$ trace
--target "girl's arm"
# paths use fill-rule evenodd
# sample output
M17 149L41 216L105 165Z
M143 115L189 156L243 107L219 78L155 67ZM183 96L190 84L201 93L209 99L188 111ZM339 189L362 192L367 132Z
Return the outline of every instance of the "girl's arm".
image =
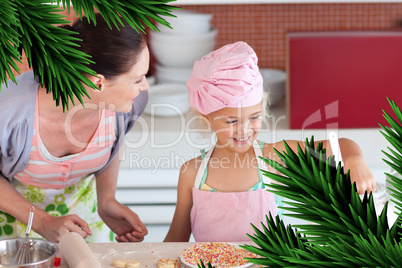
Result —
M342 157L345 167L345 171L350 170L352 183L356 181L357 189L359 194L363 194L366 190L369 192L375 190L375 186L376 182L374 176L371 171L368 167L365 161L360 148L355 142L349 139L343 138L339 138L339 144ZM279 142L267 146L267 149L264 149L264 156L272 159L279 162L279 159L274 152L272 148L276 148L280 152L285 151L285 146L284 148L283 142ZM297 151L297 142L304 149L305 142L293 140L288 140L287 143L296 153ZM315 144L316 145L321 142L323 143L323 147L326 148L327 156L333 154L330 144L329 140L322 141L316 141Z
M177 193L177 200L176 207L173 219L168 232L163 242L188 242L191 234L191 228L190 215L193 202L192 195L192 189L194 185L195 178L197 170L194 166L196 162L194 159L185 163L181 168L179 178Z
M339 145L346 172L348 169L350 171L352 182L356 182L358 193L363 194L367 190L366 192L375 191L376 183L375 178L371 171L368 167L362 154L360 147L353 141L345 138L339 139ZM327 150L331 150L331 154L333 153L328 140L326 145Z
M65 230L77 232L84 238L92 233L88 225L83 219L74 214L59 217L55 217L40 209L35 206L35 213L34 215L32 229L44 238L49 241L57 243L60 238L60 233ZM29 213L29 208L33 205L19 193L16 191L9 181L0 175L0 210L11 215L25 224L27 224Z
M146 226L142 222L137 214L133 212L130 208L118 202L115 197L119 167L120 165L120 155L124 150L123 145L119 152L104 170L96 176L96 184L98 203L98 213L102 219L116 235L116 241L121 242L138 242L143 240L145 235L148 233Z

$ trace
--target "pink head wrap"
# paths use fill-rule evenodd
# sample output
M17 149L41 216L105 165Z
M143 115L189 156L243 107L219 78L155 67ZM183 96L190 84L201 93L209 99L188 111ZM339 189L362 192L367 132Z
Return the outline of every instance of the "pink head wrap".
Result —
M194 63L193 69L192 73L187 81L187 85L189 92L189 101L192 108L203 114L208 114L226 107L245 107L252 106L259 103L262 99L263 92L262 79L257 63L258 59L256 54L248 44L244 42L237 42L235 43L226 45L206 55Z

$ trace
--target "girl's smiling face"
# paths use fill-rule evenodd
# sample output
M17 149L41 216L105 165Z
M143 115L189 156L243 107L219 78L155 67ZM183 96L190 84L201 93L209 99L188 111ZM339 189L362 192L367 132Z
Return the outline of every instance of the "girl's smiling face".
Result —
M217 147L220 148L227 147L239 153L246 152L250 147L259 134L262 126L263 107L261 102L253 106L238 108L224 108L206 115L205 116L209 122L217 137Z

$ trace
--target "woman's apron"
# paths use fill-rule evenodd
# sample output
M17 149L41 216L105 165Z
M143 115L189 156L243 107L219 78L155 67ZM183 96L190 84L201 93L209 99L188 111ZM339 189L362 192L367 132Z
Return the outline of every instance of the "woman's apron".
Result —
M61 190L51 189L45 189L25 184L15 179L12 182L15 189L31 203L53 216L63 216L69 214L76 214L87 222L93 234L85 239L88 242L110 242L114 241L114 234L104 223L97 212L97 201L95 175L88 175L69 187ZM0 239L15 238L23 238L25 235L26 225L8 214L0 211ZM35 238L43 238L32 230L30 237Z
M241 192L213 192L201 190L199 188L200 183L212 153L214 149L211 149L204 158L199 168L192 193L193 195L193 206L191 212L191 224L193 236L197 242L225 242L248 241L251 239L246 234L254 234L251 223L259 229L262 223L266 224L266 216L270 211L272 216L276 216L276 210L275 195L265 189L258 189L253 191ZM266 164L259 158L262 154L261 149L256 141L253 144L255 154L258 161L259 169L267 170ZM270 179L263 175L264 184L270 184Z
M110 156L102 151L110 150L115 138L115 117L114 113L106 110L102 111L102 118L97 130L84 152L68 161L58 162L55 163L43 156L40 149L41 148L40 139L36 134L39 130L38 111L38 104L36 107L35 130L31 148L30 163L40 162L42 164L47 164L51 163L52 169L51 176L46 180L47 169L36 167L35 173L41 174L45 176L41 178L29 175L33 170L29 168L17 174L11 182L14 188L31 203L53 216L61 216L75 214L87 222L92 232L92 236L86 238L86 242L110 242L114 241L114 234L103 222L98 214L97 209L96 178L92 173L97 170L99 170L98 166L104 165ZM0 211L0 239L25 237L26 225L19 221L9 214ZM70 184L64 178L70 178L68 174L76 173ZM41 236L32 230L31 237L36 238L41 238ZM61 182L68 183L64 186L57 187ZM102 152L102 158L97 155ZM65 167L66 169L65 173L61 173ZM37 181L38 186L34 186ZM52 184L56 187L51 188ZM27 209L27 218L29 213ZM47 180L47 183L42 181Z

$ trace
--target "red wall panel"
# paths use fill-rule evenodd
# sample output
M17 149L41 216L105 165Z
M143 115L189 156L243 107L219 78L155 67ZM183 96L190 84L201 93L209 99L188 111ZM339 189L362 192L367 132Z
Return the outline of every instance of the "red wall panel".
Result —
M288 82L287 102L289 124L291 129L326 128L377 128L379 122L384 122L382 115L382 109L388 107L387 97L395 101L402 100L402 77L400 68L402 60L402 31L354 31L350 32L336 32L288 33L289 51Z

